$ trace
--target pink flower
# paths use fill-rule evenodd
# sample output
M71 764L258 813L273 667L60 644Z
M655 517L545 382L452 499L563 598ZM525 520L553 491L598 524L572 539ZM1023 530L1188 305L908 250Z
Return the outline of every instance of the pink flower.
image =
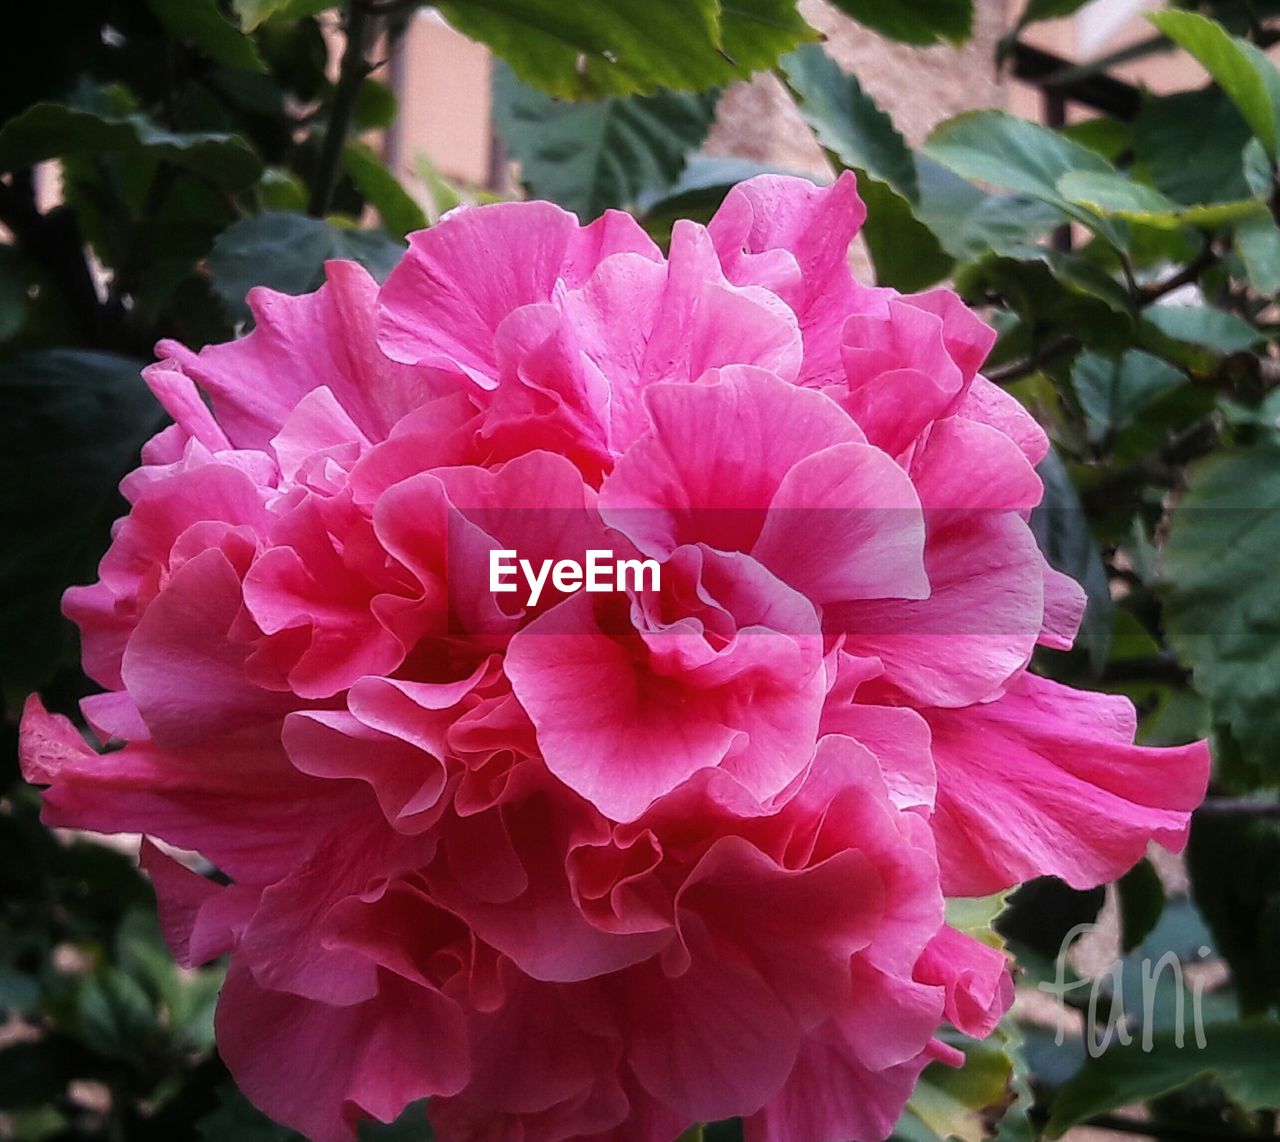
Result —
M863 288L849 276L845 251L865 212L848 175L829 188L768 177L735 188L708 229L679 223L667 258L625 214L585 226L546 203L464 210L420 235L381 291L358 267L335 262L321 291L300 299L255 291L253 333L196 354L168 342L146 378L176 423L148 444L97 584L67 592L66 609L82 628L86 669L106 688L82 708L106 755L32 698L23 722L23 761L52 825L141 833L207 859L229 883L214 882L149 842L144 852L173 952L184 964L231 956L217 1021L220 1050L248 1097L319 1142L351 1139L360 1117L388 1120L424 1096L440 1139L669 1141L692 1122L740 1115L760 1142L883 1138L929 1060L957 1061L935 1036L944 1019L966 1034L986 1035L1011 1001L1004 956L943 923L943 895L985 894L1044 873L1091 885L1119 876L1153 838L1178 848L1208 776L1203 744L1166 752L1133 747L1133 712L1121 699L1075 693L1026 672L1035 645L1069 646L1084 605L1080 589L1045 565L1025 520L1043 492L1033 467L1049 445L1031 417L977 373L993 336L953 295ZM584 560L600 549L658 566L661 581L595 594L548 577L537 599L491 590L491 554L513 550L532 567Z

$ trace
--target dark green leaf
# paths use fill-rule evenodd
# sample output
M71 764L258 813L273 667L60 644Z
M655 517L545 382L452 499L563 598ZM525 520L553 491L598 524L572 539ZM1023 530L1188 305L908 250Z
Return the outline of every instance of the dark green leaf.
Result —
M955 278L960 293L971 301L982 302L995 295L1018 317L1015 328L1003 335L997 348L1000 361L1009 359L1007 352L1028 353L1059 338L1068 338L1107 353L1120 354L1133 338L1135 323L1122 295L1096 265L1041 247L1016 249L1014 256L987 256L962 267Z
M1231 969L1233 982L1243 1011L1259 1013L1280 1002L1280 822L1244 816L1216 816L1199 814L1194 822L1187 855L1193 891L1218 947Z
M1276 554L1280 549L1280 448L1264 445L1225 452L1206 460L1193 470L1188 491L1173 512L1163 568L1169 585L1165 605L1165 621L1172 644L1193 669L1195 686L1209 701L1218 736L1220 774L1237 784L1280 783L1280 596L1280 582L1276 575Z
M933 284L949 273L952 262L931 230L917 218L913 204L919 200L919 188L914 156L888 117L862 89L855 77L846 75L820 47L805 46L782 60L782 72L802 114L824 147L839 164L858 173L860 191L868 208L868 219L862 231L881 283L909 291Z
M925 288L941 281L951 270L954 262L944 251L932 231L918 219L907 201L885 184L868 178L860 182L859 189L868 210L868 220L861 232L875 268L877 283L907 292Z
M156 1014L150 997L132 977L118 970L106 968L83 980L76 1001L76 1023L80 1038L95 1051L110 1058L129 1058L156 1030Z
M1098 443L1131 424L1144 407L1161 395L1187 382L1185 373L1157 358L1139 350L1130 350L1117 359L1090 352L1080 354L1072 368L1072 386L1086 418L1090 443Z
M235 69L265 71L265 66L252 41L223 14L216 0L145 0L152 11L175 37L200 49L216 62Z
M1151 932L1160 918L1164 906L1165 896L1163 884L1151 863L1144 859L1117 882L1121 919L1122 947L1127 953L1141 944Z
M458 30L489 45L523 80L557 96L574 99L653 91L661 86L677 90L705 90L773 65L780 54L815 36L789 0L653 0L580 0L572 5L555 0L450 0L439 8Z
M71 626L59 615L58 598L67 586L92 579L97 560L106 546L110 521L124 505L115 492L115 485L135 462L140 445L162 422L162 412L139 377L140 362L109 354L69 350L23 353L0 365L0 454L4 460L5 514L11 537L0 557L0 589L6 601L0 633L0 674L7 683L31 686L43 682L57 665L75 656Z
M1086 590L1087 606L1076 644L1087 650L1093 670L1100 670L1109 653L1114 611L1107 575L1077 491L1056 452L1051 450L1039 464L1037 470L1046 488L1040 506L1033 510L1030 522L1032 530L1047 561L1052 567L1076 580Z
M718 93L687 94L665 91L651 96L615 97L575 104L557 100L518 80L508 67L498 66L494 74L494 120L510 152L521 163L521 178L531 195L558 203L587 221L608 209L633 205L646 195L670 188L683 170L687 155L701 144L712 124Z
M369 78L363 82L358 90L352 117L352 128L358 133L389 128L395 120L397 109L397 100L394 92L388 84Z
M968 39L972 32L974 10L972 0L863 0L833 0L835 6L866 26L892 39L913 44L927 44L943 41L958 45Z
M294 295L317 289L323 282L323 262L336 258L352 259L366 266L375 277L384 278L403 252L404 247L384 232L347 229L326 221L292 213L265 213L233 224L219 236L207 263L217 294L235 320L249 318L245 297L252 287L259 285Z
M1148 99L1134 124L1133 147L1135 158L1156 187L1177 202L1190 205L1243 199L1251 193L1243 175L1242 151L1250 138L1249 127L1235 106L1220 90L1210 89L1176 93Z
M212 132L173 133L158 126L141 114L109 116L60 104L47 103L35 105L0 129L0 170L9 171L30 167L44 160L75 155L145 152L233 188L251 185L262 171L260 160L244 140L234 135Z
M822 145L844 165L885 183L913 204L920 197L913 154L887 114L879 108L854 76L844 73L819 45L807 45L789 54L779 62L787 83L798 102L800 111Z
M1247 1023L1238 1025L1212 1025L1205 1028L1205 1047L1198 1049L1184 1036L1181 1044L1171 1031L1155 1036L1149 1051L1139 1039L1129 1046L1116 1045L1097 1058L1088 1060L1081 1072L1060 1090L1052 1105L1047 1131L1051 1137L1057 1137L1070 1127L1096 1115L1158 1097L1204 1077L1218 1081L1233 1101L1247 1110L1280 1105L1280 1070L1274 1063L1280 1052L1280 1023Z

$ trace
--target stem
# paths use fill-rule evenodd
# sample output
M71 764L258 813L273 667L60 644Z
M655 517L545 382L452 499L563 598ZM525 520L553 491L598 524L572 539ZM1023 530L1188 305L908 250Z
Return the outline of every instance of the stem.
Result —
M1207 241L1198 255L1182 269L1164 281L1137 290L1137 297L1139 304L1145 306L1186 285L1196 283L1202 274L1219 260L1212 241Z
M1087 511L1105 512L1114 508L1118 497L1148 484L1173 486L1179 478L1181 466L1212 450L1218 441L1221 425L1220 416L1215 412L1201 418L1170 438L1156 453L1110 473L1106 479L1082 492L1081 499Z
M337 181L352 116L360 87L372 68L364 53L370 14L366 6L355 0L348 4L345 25L346 41L326 132L308 207L308 215L321 218L328 213Z
M1134 682L1182 685L1189 681L1191 672L1179 664L1173 656L1166 654L1155 654L1138 658L1113 661L1108 664L1103 674L1103 680L1109 683L1130 683Z
M994 384L1009 384L1035 372L1041 365L1062 354L1073 351L1081 346L1079 340L1073 336L1062 336L1041 346L1037 346L1027 357L984 372L984 376Z

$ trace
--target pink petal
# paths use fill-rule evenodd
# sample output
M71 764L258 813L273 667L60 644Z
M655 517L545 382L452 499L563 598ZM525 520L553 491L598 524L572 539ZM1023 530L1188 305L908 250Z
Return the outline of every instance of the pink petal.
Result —
M999 700L966 710L925 710L933 732L933 750L938 769L937 833L945 887L949 895L984 895L1037 876L1054 875L1081 889L1117 878L1140 859L1152 839L1177 852L1184 845L1191 811L1202 801L1208 779L1209 755L1203 742L1167 750L1132 746L1133 710L1126 698L1076 691L1026 673Z

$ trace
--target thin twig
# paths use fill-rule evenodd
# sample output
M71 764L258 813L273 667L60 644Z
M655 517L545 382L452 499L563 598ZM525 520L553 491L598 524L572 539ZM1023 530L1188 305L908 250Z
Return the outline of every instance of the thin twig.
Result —
M1009 384L1035 372L1045 363L1062 354L1071 352L1080 347L1080 341L1074 336L1064 335L1035 348L1027 357L985 371L984 376L994 384Z
M1201 251L1185 266L1166 280L1137 289L1137 298L1140 305L1146 306L1184 286L1196 283L1204 272L1216 264L1219 258L1212 241L1207 241Z
M325 135L308 206L308 213L314 217L323 217L328 213L337 181L352 116L361 85L373 69L364 52L370 13L365 4L353 0L348 4L345 25L346 41Z

